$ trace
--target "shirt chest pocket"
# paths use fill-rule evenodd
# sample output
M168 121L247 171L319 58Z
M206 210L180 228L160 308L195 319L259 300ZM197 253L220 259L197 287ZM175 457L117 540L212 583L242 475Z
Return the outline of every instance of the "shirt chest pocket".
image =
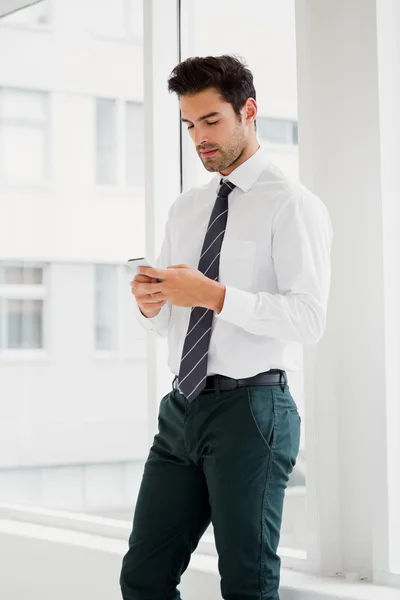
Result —
M240 289L247 289L251 285L254 269L255 262L256 246L255 242L248 240L234 240L224 239L221 250L219 273L219 281L227 285L231 285Z

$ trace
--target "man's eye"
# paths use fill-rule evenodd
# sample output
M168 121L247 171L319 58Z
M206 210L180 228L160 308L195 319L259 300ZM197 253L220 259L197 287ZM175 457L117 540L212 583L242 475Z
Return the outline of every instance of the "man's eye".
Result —
M218 123L219 122L218 120L214 122L206 122L207 125L214 125ZM187 130L189 130L193 128L195 126L191 125L187 127Z

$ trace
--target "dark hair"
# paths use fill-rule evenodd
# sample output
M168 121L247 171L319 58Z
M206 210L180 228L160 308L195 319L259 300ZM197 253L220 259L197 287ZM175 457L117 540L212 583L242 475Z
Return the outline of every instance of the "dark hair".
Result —
M215 88L220 94L223 100L231 104L236 114L240 117L240 111L249 97L256 99L256 94L253 82L253 76L243 59L229 55L221 55L223 56L191 57L178 64L173 70L168 80L168 92L175 92L179 96L192 95L209 88Z

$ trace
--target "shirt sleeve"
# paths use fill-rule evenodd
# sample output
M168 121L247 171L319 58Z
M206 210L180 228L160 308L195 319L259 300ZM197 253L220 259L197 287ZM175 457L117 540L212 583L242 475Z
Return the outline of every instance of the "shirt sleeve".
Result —
M171 303L166 302L156 317L149 318L145 317L140 310L139 307L135 301L135 307L137 314L137 318L142 327L148 331L152 331L162 337L167 337L169 324L171 313ZM169 211L167 221L165 227L165 233L164 238L160 252L155 264L155 268L166 269L171 263L171 224L172 206Z
M279 293L260 292L254 293L227 286L223 308L216 317L240 327L253 334L271 337L284 342L294 341L306 344L318 343L325 330L327 308L331 275L330 254L333 237L331 219L326 207L315 195L306 193L298 197L292 196L280 205L275 214L272 225L272 238L271 245L272 257Z

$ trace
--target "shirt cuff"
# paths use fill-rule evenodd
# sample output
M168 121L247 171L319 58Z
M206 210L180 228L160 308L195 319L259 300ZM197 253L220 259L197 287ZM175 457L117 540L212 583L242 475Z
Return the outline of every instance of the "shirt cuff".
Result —
M150 331L154 331L158 332L168 325L169 319L169 309L166 303L161 309L159 313L154 317L145 317L136 304L137 312L137 317L141 325L143 325L146 329Z
M251 320L254 314L257 301L257 295L250 292L229 286L226 285L225 297L223 307L220 313L215 313L216 318L233 324L239 327L246 327Z

